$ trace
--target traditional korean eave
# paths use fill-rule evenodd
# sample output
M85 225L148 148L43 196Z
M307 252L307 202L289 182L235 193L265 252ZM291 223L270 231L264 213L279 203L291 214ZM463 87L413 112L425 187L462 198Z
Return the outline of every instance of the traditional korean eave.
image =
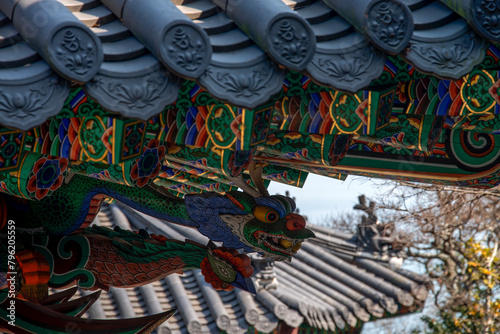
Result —
M213 290L205 281L198 270L186 270L182 276L172 275L155 283L134 289L113 289L108 292L103 292L101 297L87 313L90 318L118 318L137 317L156 313L175 307L179 308L177 313L158 328L159 333L217 333L223 331L229 333L247 333L254 330L265 333L273 332L283 327L355 333L360 333L364 322L401 315L421 309L427 295L429 281L426 277L400 269L391 269L387 265L388 258L376 261L362 257L369 251L357 252L358 256L350 259L337 256L332 252L337 246L325 246L324 235L334 234L352 242L355 236L312 225L319 237L305 244L291 263L283 262L274 263L257 256L251 258L256 271L254 280L258 293L254 296L247 292L236 289L230 292ZM119 204L105 204L96 222L102 226L138 229L145 229L150 233L161 234L181 240L188 238L205 244L209 240L191 229L169 224L133 211Z
M490 62L483 62L488 52L495 54L498 37L480 5L471 2L407 0L345 2L341 0L240 2L231 0L157 1L91 0L87 1L65 0L58 1L8 0L0 3L0 108L2 125L27 130L58 114L69 93L70 85L79 85L105 109L129 117L148 120L179 99L179 87L185 87L187 82L194 81L215 98L239 107L254 109L267 103L287 86L285 76L300 71L328 89L356 92L364 88L396 83L422 77L427 73L444 78L458 79L477 67L495 69L496 65ZM404 71L400 62L408 62ZM356 9L351 12L345 5Z

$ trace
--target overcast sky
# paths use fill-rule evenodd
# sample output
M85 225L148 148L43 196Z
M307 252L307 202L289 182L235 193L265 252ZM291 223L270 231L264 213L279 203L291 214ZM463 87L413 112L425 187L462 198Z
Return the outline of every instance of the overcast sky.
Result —
M377 192L380 187L377 183L377 180L361 177L349 176L345 181L341 181L323 176L313 174L309 174L303 188L299 188L285 185L277 182L272 182L268 189L271 195L278 193L284 195L286 190L289 190L292 197L296 197L297 206L300 208L300 213L308 216L310 222L318 224L322 223L328 215L350 210L358 201L357 197L363 193L368 197L373 197Z

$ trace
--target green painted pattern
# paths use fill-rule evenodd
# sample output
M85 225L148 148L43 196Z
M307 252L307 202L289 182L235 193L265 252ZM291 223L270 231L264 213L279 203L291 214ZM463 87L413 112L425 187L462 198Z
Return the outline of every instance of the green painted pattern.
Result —
M78 175L74 175L70 182L64 184L53 194L38 201L28 201L29 211L17 212L16 217L19 227L30 228L41 226L45 229L45 233L58 234L66 234L71 230L79 227L86 215L85 206L89 205L90 201L95 195L102 194L115 198L128 204L133 202L136 206L154 209L158 215L171 218L190 219L182 199L166 197L148 187L144 188L131 187Z
M119 255L126 259L129 263L148 263L157 262L163 259L173 258L177 257L182 259L184 269L200 268L200 263L207 255L207 247L191 241L187 242L181 242L176 240L168 239L161 243L153 242L149 241L142 236L133 232L121 229L112 230L107 228L96 226L86 229L82 233L83 236L93 236L98 235L115 241L113 243L119 251Z

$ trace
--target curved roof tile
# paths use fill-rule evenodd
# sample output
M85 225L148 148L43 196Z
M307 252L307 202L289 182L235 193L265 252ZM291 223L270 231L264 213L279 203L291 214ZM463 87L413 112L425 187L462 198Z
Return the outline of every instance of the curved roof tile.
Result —
M102 43L109 43L121 40L131 36L130 31L118 20L113 20L113 21L99 26L91 27L90 28L100 39Z
M62 108L65 100L69 93L69 82L57 75L47 62L40 59L40 55L22 39L21 35L7 16L0 11L0 118L3 125L23 130L27 130L44 122L47 118L58 114ZM9 4L4 2L3 7Z
M322 255L322 249L306 244L307 249L318 252L313 255L303 252L297 254L297 258L301 260L306 264L314 268L321 267L321 270L331 278L370 298L374 302L379 304L388 312L393 314L397 312L397 305L393 299L374 289L356 278L357 274L353 274L355 272L347 273L336 267L329 265L321 259L325 256L324 252ZM381 315L372 314L377 317L383 316ZM357 267L352 267L353 271L355 271ZM376 310L374 311L378 313L380 311Z
M112 12L98 1L94 1L99 6L88 6L82 7L78 10L72 13L84 24L89 27L98 26L112 22L115 18Z
M389 1L385 0L368 1L362 0L347 1L337 0L324 0L325 3L339 13L378 48L383 51L390 54L397 54L403 51L407 47L414 29L413 18L409 9L405 4L398 0L393 0Z
M448 23L452 20L458 16L458 15L448 8L442 4L438 2L432 2L426 5L414 10L412 13L414 21L415 30L426 30L436 28Z
M47 61L56 72L66 79L82 83L89 81L97 72L103 60L103 54L99 39L62 4L56 1L24 0L15 1L9 0L0 3L0 10L12 20L13 26L18 32L43 59Z
M265 334L274 331L281 322L293 328L304 326L330 331L360 333L363 322L376 318L398 315L402 305L387 294L390 286L413 297L413 303L408 305L412 311L421 307L423 294L417 299L418 290L426 292L428 281L425 277L403 270L394 271L383 265L369 260L347 262L335 256L318 242L326 233L318 233L320 239L304 243L298 258L289 263L283 262L273 263L258 256L252 256L253 265L256 270L255 282L259 289L256 297L242 290L224 291L215 291L206 284L199 270L186 270L182 276L173 275L144 287L103 293L99 303L93 307L102 309L99 315L91 308L86 315L90 317L125 317L129 314L141 316L159 312L163 309L178 307L180 311L158 329L159 333L218 333L222 331L232 334L247 333L251 327ZM98 216L99 225L111 227L117 225L126 229L146 229L153 233L181 239L186 238L206 243L206 239L195 231L187 228L164 223L119 205L104 204ZM376 269L362 268L367 265L360 266L363 261L368 261ZM337 233L346 240L353 240L352 235ZM319 231L336 233L331 229L313 227Z
M496 3L492 2L469 0L461 0L457 1L453 0L440 0L454 11L460 15L482 36L486 39L495 42L500 42L500 24L497 19L498 15L500 15L500 8Z
M215 98L240 107L255 108L269 101L271 97L281 91L287 71L302 71L322 85L353 92L367 87L391 66L394 54L397 62L402 58L421 72L454 79L468 73L483 60L491 41L497 41L496 25L488 23L490 13L483 11L481 2L446 0L351 0L268 0L248 1L224 0L49 0L6 0L0 2L0 71L8 69L13 71L2 73L0 104L0 123L25 130L40 124L56 114L67 96L69 83L84 84L84 89L107 110L129 117L146 120L158 114L177 99L180 80L194 80ZM32 87L47 86L49 81L58 83L51 96L45 95L42 101L26 96ZM46 62L44 80L38 70L40 62ZM25 79L23 85L16 79L20 75ZM48 23L39 28L41 20ZM14 98L13 90L21 93Z
M0 51L0 62L2 63L2 67L5 68L21 67L26 64L30 64L36 61L40 58L36 51L31 48L26 42L22 41L17 43L13 39L12 44L4 46Z
M297 8L296 12L309 22L316 37L316 51L306 69L307 73L317 81L323 84L351 92L355 92L368 85L373 80L380 76L383 70L386 58L384 54L372 47L366 38L354 30L353 26L342 17L320 0Z
M415 5L412 13L415 21L415 30L410 43L410 47L403 57L422 72L435 74L445 78L457 79L467 74L484 59L489 43L477 35L463 19L446 6L439 2L432 2L420 1L419 6Z
M257 46L248 35L241 30L231 18L218 7L215 10L207 4L211 4L210 0L200 0L183 4L183 8L193 8L201 12L196 17L194 21L208 34L213 46L213 55L207 70L197 81L215 97L246 108L254 108L268 101L270 97L281 90L284 77L283 71L279 69L275 65L262 49Z
M121 8L114 9L115 13L132 32L165 66L170 71L182 77L195 79L205 72L211 58L212 48L206 33L188 18L170 1L146 0L131 0L124 2ZM123 1L109 0L100 0L106 4L112 4Z
M108 110L118 112L124 116L146 120L160 113L166 105L173 103L177 97L178 91L177 79L171 77L168 72L162 65L157 58L151 55L147 49L115 15L103 5L95 7L86 6L78 7L72 7L73 10L82 10L74 13L78 16L87 18L94 17L94 19L85 21L89 24L103 23L90 29L101 39L104 56L104 61L96 75L84 87L86 92Z
M116 62L105 62L101 68L98 74L94 77L93 81L86 84L84 88L87 93L95 99L105 108L111 111L118 111L124 116L146 120L159 113L164 109L164 106L174 102L177 96L178 88L176 80L169 77L167 72L155 58L149 54L131 60Z
M248 36L277 63L290 69L298 71L303 70L312 57L315 47L315 41L314 34L309 25L304 19L280 1L258 0L251 1L227 0L213 0Z
M69 82L55 74L48 64L44 60L40 60L33 63L22 66L10 68L0 68L0 117L3 125L16 128L23 130L27 130L43 122L49 117L56 115L62 109L64 102L70 91ZM0 48L0 63L2 51Z
M10 21L9 23L5 24L2 26L0 26L0 48L14 44L21 41L22 39L21 35L20 35L14 27Z

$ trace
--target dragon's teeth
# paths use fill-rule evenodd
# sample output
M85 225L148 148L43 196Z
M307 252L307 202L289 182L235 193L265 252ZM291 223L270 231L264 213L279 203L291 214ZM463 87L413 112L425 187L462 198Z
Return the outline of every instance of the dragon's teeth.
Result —
M265 235L261 233L262 234L259 234L257 241L260 246L266 239L267 238L266 235Z
M295 253L296 252L301 248L302 243L298 243L296 244L292 247L292 249Z
M281 239L280 241L280 245L287 249L291 247L292 247L292 242L286 239Z

